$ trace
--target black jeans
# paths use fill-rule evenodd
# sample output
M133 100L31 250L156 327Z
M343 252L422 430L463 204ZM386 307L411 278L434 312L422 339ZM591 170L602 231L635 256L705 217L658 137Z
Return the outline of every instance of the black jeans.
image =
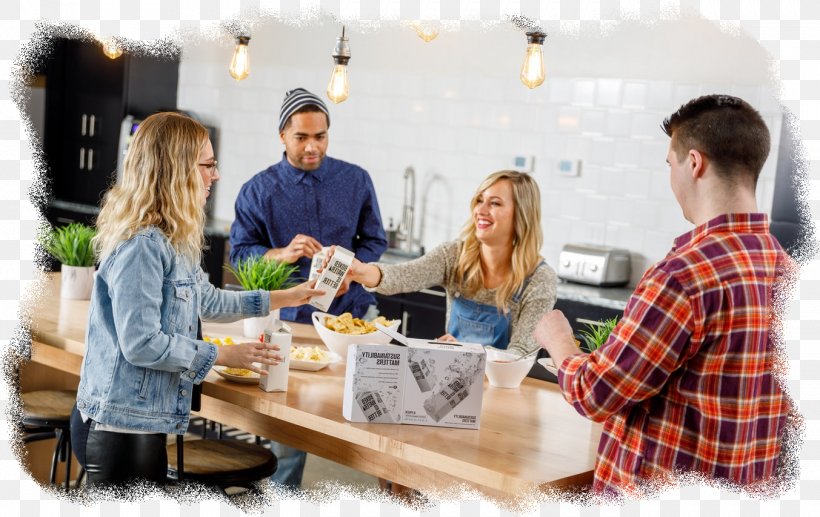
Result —
M166 435L158 433L154 434L135 434L95 430L95 422L83 423L77 412L77 415L72 414L72 444L79 462L85 467L89 484L114 483L124 483L136 478L140 478L159 483L167 483L167 468ZM87 439L83 441L83 435L87 429Z

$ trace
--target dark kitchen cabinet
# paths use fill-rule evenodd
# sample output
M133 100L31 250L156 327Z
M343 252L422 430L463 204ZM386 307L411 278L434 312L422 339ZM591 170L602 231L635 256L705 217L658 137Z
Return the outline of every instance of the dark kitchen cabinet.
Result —
M623 310L587 303L581 301L557 298L554 308L562 311L569 321L577 340L583 342L578 331L585 330L587 322L593 322L602 321L614 317L620 318L623 314ZM527 376L557 383L557 378L536 362ZM548 355L542 348L537 355L537 359L548 357Z
M401 332L408 337L424 339L437 338L445 333L446 303L446 295L443 289L439 287L434 287L416 292L390 296L376 295L378 307L381 315L391 319L398 319L402 320Z
M60 201L91 206L98 206L105 191L116 178L121 122L129 114L141 118L161 110L174 110L176 106L179 57L158 57L125 53L117 59L110 59L103 54L99 44L92 41L55 39L53 49L46 63L46 97L44 146L51 182L52 198Z

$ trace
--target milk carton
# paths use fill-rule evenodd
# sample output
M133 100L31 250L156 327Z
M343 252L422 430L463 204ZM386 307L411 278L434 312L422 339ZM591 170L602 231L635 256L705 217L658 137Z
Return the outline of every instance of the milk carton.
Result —
M314 254L311 260L310 272L308 279L313 280L319 276L319 270L323 264L324 258L328 253L331 247L325 246L319 251Z
M335 251L330 261L319 276L315 288L325 291L325 295L312 297L309 304L324 312L327 312L351 264L354 257L354 253L336 245Z
M398 423L479 429L483 394L484 369L486 361L483 345L467 343L447 343L417 339L401 338L405 346L364 344L352 344L348 350L343 407L343 416L352 422Z
M263 342L276 344L280 346L279 354L285 359L277 365L264 365L267 370L267 375L260 375L259 385L261 389L267 392L278 392L287 391L290 357L290 352L292 337L292 332L289 326L279 320L274 320L274 324L265 329L263 333Z

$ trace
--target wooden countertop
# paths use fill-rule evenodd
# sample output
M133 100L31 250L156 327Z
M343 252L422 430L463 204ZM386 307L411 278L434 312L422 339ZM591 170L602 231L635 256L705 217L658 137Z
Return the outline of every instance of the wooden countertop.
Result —
M345 363L336 363L316 373L291 370L287 393L265 393L256 386L230 382L211 372L203 384L202 416L291 445L371 474L422 490L463 482L491 496L504 499L547 487L590 483L601 428L577 414L564 400L555 384L526 378L519 389L499 389L485 383L480 430L468 430L400 424L364 424L347 422L342 415ZM79 376L89 302L59 299L59 274L49 274L45 290L32 311L33 361ZM242 337L242 321L229 324L203 324L203 332L208 335ZM294 324L294 344L315 344L321 342L311 325Z

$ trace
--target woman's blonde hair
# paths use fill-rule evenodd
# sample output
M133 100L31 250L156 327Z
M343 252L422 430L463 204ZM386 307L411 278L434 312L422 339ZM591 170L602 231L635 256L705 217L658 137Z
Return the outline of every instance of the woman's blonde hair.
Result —
M125 159L121 182L113 186L105 196L96 224L98 232L93 241L95 250L101 260L111 254L119 243L132 237L146 227L155 226L163 232L177 252L196 264L200 263L204 236L204 212L202 204L202 190L204 186L197 165L199 154L209 139L208 131L200 124L187 116L171 112L162 112L150 116L141 122L134 136Z
M461 231L461 248L457 265L453 273L453 279L465 295L472 296L485 285L481 266L480 251L481 244L476 237L476 228L472 213L480 197L486 189L501 180L508 180L512 186L514 209L514 231L511 261L511 274L496 290L495 305L506 312L510 300L541 261L540 251L543 239L541 227L541 210L540 191L534 179L528 174L510 170L503 170L491 174L479 185L470 203L471 216Z

